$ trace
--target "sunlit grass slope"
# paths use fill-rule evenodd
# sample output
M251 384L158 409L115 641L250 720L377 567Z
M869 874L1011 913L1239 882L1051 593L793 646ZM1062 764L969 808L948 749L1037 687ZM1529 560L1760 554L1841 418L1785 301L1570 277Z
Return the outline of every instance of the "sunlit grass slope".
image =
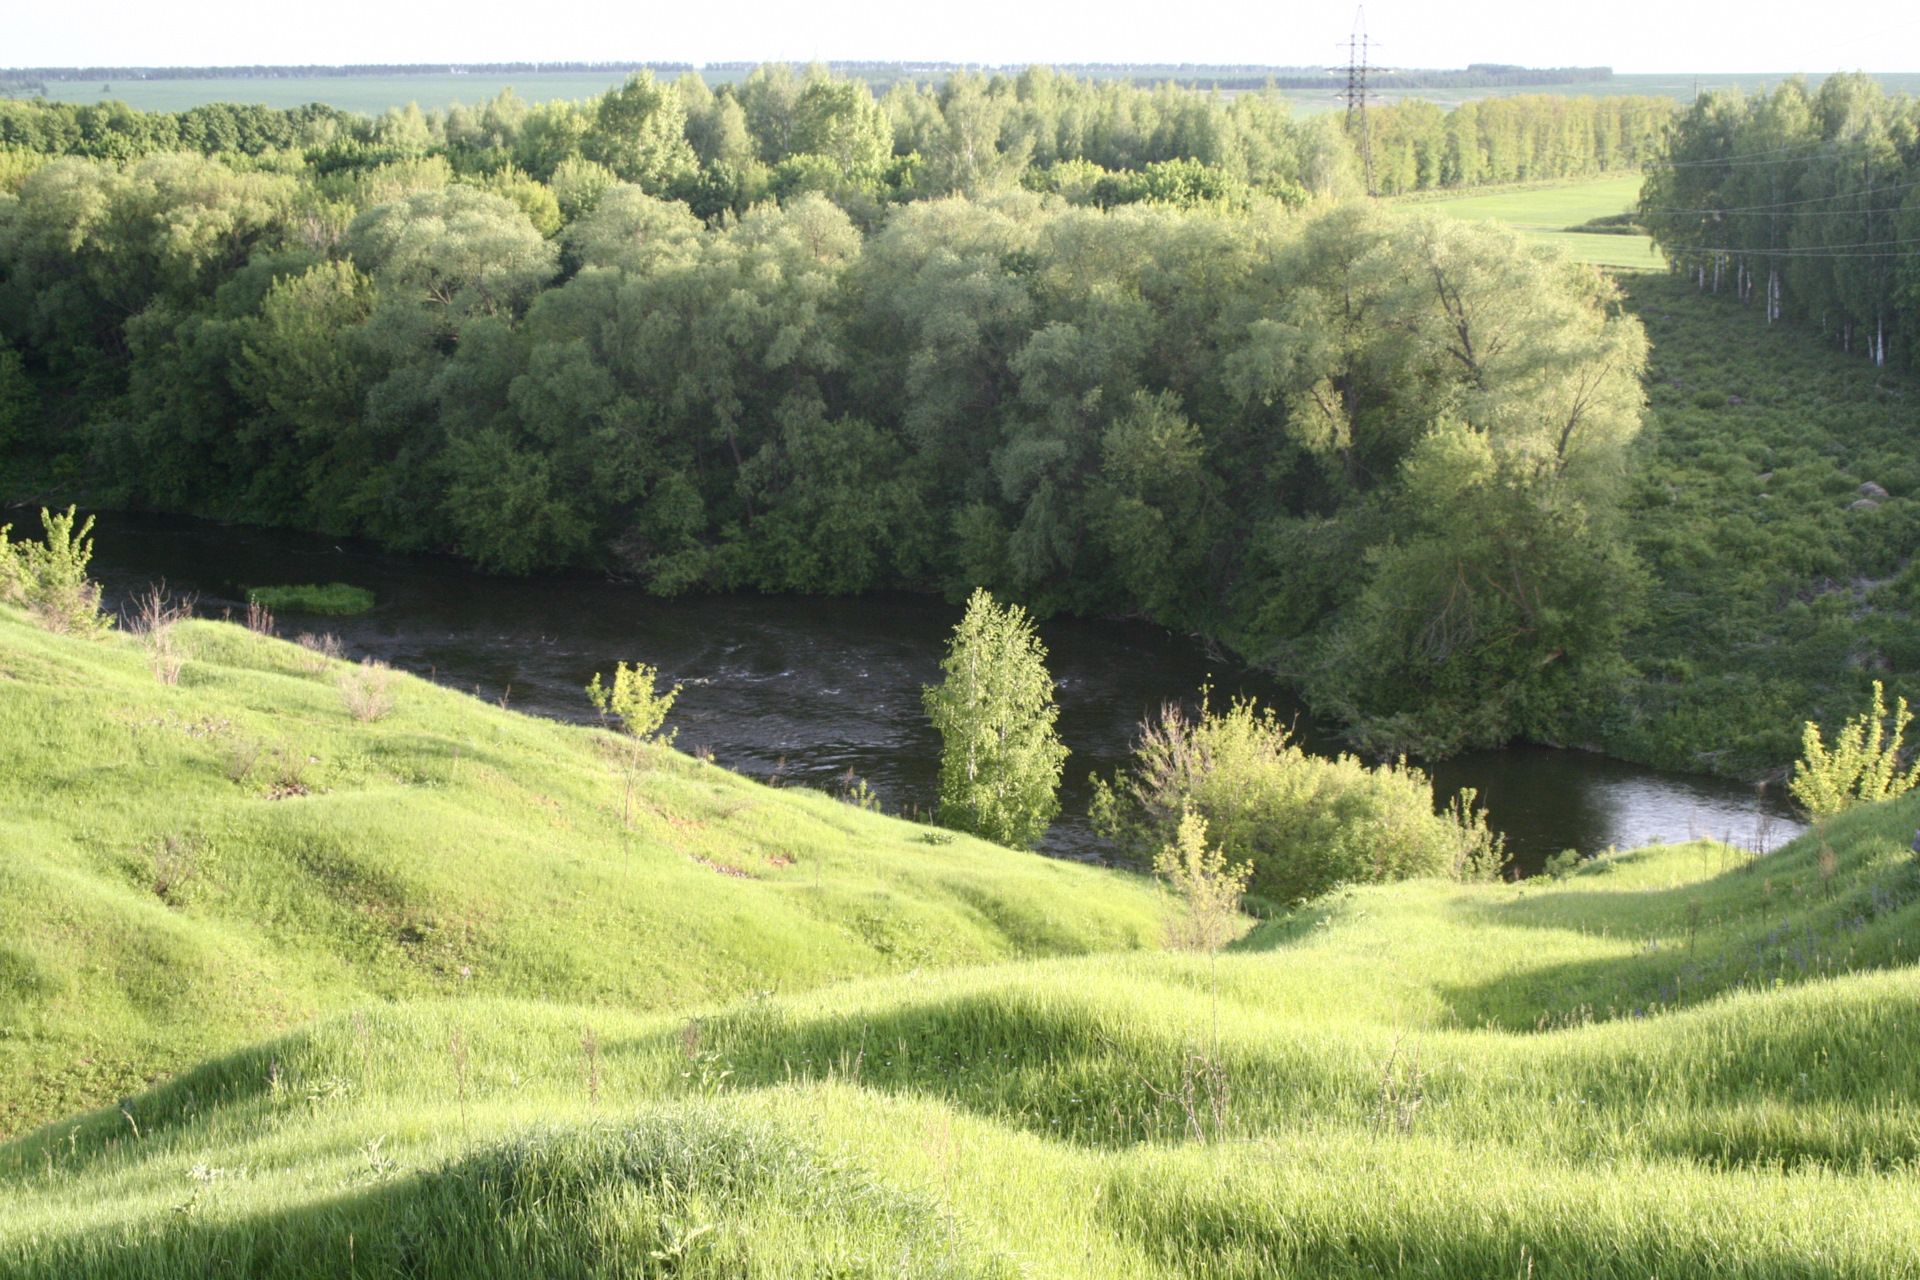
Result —
M1759 861L1706 842L1611 856L1560 882L1465 886L1430 882L1352 891L1258 927L1217 960L1155 951L1032 959L691 1004L670 1012L485 998L368 1004L206 1063L154 1089L0 1145L0 1269L31 1277L112 1275L1422 1277L1920 1276L1919 876L1906 847L1920 802L1904 801L1837 819L1826 831Z
M176 687L158 684L131 637L89 642L49 635L0 606L0 1134L127 1093L171 1070L325 1012L372 999L509 996L649 1010L876 973L1157 943L1159 905L1139 879L944 836L809 792L771 789L666 749L645 749L627 826L623 756L612 735L517 715L416 679L397 677L397 709L376 724L352 720L334 683L343 665L229 624L188 623L189 660Z

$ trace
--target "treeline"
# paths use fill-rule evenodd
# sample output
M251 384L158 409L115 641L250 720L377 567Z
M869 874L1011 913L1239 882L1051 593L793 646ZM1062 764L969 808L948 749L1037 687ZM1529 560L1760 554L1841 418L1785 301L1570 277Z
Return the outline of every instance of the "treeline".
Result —
M702 217L742 213L765 200L819 190L870 220L884 206L916 198L1021 182L1087 199L1101 176L1166 164L1205 169L1204 185L1241 201L1261 193L1297 201L1337 185L1352 156L1337 120L1295 121L1280 99L1250 94L1226 101L1165 85L1149 90L1030 69L1014 77L955 74L936 87L899 83L878 99L859 81L774 65L713 91L691 71L670 84L643 72L597 100L530 104L510 92L476 106L426 112L410 108L367 118L318 105L289 110L218 105L177 112L139 112L118 103L93 106L39 101L0 101L0 152L23 157L73 155L124 161L179 150L253 161L248 167L323 179L443 161L455 179L484 181L509 175L563 192L584 182L625 181L687 204Z
M1430 102L1410 101L1369 109L1368 118L1375 192L1386 196L1432 188L1593 176L1639 169L1665 155L1665 136L1676 107L1670 98L1653 96L1567 97L1552 95L1514 95L1464 103L1447 112Z
M530 104L509 92L480 105L359 115L316 104L287 110L216 103L179 112L141 112L123 105L0 100L0 173L44 156L71 155L123 161L183 149L291 174L360 176L394 166L444 160L457 180L532 180L559 192L601 172L686 204L702 217L744 213L761 201L819 190L870 224L884 207L908 200L1015 183L1091 203L1202 199L1241 205L1263 195L1295 202L1339 187L1354 170L1353 145L1339 116L1293 119L1284 100L1266 93L1202 94L1167 83L1152 88L1031 68L1014 75L953 73L936 85L898 81L876 99L863 81L770 65L715 90L691 70L669 84L644 71L618 90L588 101ZM1376 188L1384 193L1612 171L1645 163L1672 106L1665 99L1528 96L1466 104L1450 113L1417 101L1372 111Z
M188 151L208 155L258 157L272 152L295 151L352 130L358 118L320 103L289 109L219 103L197 106L181 112L143 112L118 102L91 104L49 102L41 99L0 100L0 173L10 163L17 170L31 157L74 156L127 161L162 152Z
M17 175L0 216L0 403L26 386L38 411L14 414L14 462L106 502L302 526L457 552L501 573L583 566L633 578L662 593L715 589L821 592L988 587L1042 611L1138 615L1214 636L1303 679L1315 701L1386 748L1555 737L1610 688L1639 578L1610 517L1610 479L1638 422L1643 340L1602 279L1488 228L1363 206L1252 196L1231 215L1213 198L1097 207L1022 188L999 146L956 147L956 132L1025 139L1011 151L1065 166L1180 153L1179 127L1209 129L1218 162L1158 161L1204 174L1266 153L1313 165L1303 131L1256 100L1230 111L1194 98L1057 86L1086 115L1040 110L1042 76L1022 96L973 80L887 108L842 82L766 74L733 95L698 98L642 78L589 109L493 103L440 120L396 113L420 149L364 166L351 148L407 146L407 135L336 139L339 168L157 155L129 164L66 157ZM805 189L707 220L666 195L724 164L780 175L798 154L841 180L880 165L895 109L921 160L908 168L929 195L960 186L975 193L887 206ZM1124 132L1093 108L1114 101L1139 109Z
M1815 326L1846 350L1862 352L1878 362L1913 363L1920 326L1920 102L1886 94L1871 77L1856 74L1830 76L1812 93L1798 76L1767 92L1749 97L1734 89L1706 93L1674 123L1669 157L1650 172L1643 191L1641 219L1673 263L1700 287L1763 308L1769 320L1792 318Z

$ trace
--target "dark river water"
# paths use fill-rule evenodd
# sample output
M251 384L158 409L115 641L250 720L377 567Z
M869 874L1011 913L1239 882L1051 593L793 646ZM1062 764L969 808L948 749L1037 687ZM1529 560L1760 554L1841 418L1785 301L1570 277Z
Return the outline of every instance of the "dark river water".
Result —
M619 660L647 662L685 687L669 720L683 749L707 748L718 762L744 774L824 787L864 778L888 810L925 812L936 799L939 741L921 709L921 687L937 680L946 639L961 610L936 597L896 594L847 599L746 595L659 600L638 587L582 578L512 579L484 576L449 558L398 555L320 536L166 517L102 513L98 518L94 567L112 607L138 586L163 577L174 591L197 593L202 615L242 609L246 586L338 581L372 589L379 603L371 613L345 618L282 615L281 634L333 631L353 656L365 655L526 712L583 723L594 719L582 686ZM1800 829L1780 799L1725 780L1657 771L1584 752L1520 747L1458 756L1434 767L1437 794L1477 787L1518 866L1529 871L1564 847L1586 852L1701 835L1774 848ZM1100 844L1085 823L1090 770L1108 774L1125 761L1137 723L1167 700L1193 700L1208 681L1218 702L1243 694L1279 708L1317 750L1337 750L1337 739L1310 723L1285 686L1165 629L1134 622L1056 619L1039 626L1058 687L1059 730L1069 748L1060 815L1043 848L1064 856L1095 856Z

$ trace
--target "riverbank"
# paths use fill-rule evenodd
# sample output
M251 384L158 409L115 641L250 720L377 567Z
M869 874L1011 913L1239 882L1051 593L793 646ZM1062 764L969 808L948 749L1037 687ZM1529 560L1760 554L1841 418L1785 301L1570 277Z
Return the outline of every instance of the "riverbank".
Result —
M202 614L244 613L245 586L268 582L345 579L375 592L378 606L357 617L283 615L281 632L335 632L350 656L370 655L453 689L567 722L592 722L582 685L617 661L647 661L684 688L670 720L683 750L710 750L717 762L748 776L836 791L863 781L890 812L927 813L936 797L940 744L923 711L921 687L940 678L938 662L960 610L935 596L894 593L849 599L751 594L657 599L638 587L582 577L519 579L480 574L450 557L395 555L365 544L181 518L101 514L94 565L114 604L159 578L199 595ZM1440 795L1471 786L1488 807L1517 864L1529 874L1569 846L1583 853L1707 835L1773 848L1800 829L1778 788L1762 799L1741 782L1630 764L1589 751L1515 746L1458 756L1432 765ZM1287 685L1193 639L1144 622L1055 617L1039 624L1059 690L1060 730L1071 752L1062 786L1063 811L1041 848L1056 856L1087 859L1112 852L1087 823L1091 773L1109 775L1129 758L1139 721L1168 701L1192 701L1205 683L1220 703L1242 695L1276 708L1315 751L1344 749L1337 726L1318 724Z
M1874 678L1896 695L1920 702L1920 589L1907 561L1920 536L1920 471L1911 460L1920 437L1920 380L1826 346L1818 335L1662 275L1616 277L1653 343L1647 427L1622 481L1625 531L1650 575L1649 615L1628 639L1622 695L1557 738L1651 768L1772 785L1772 796L1750 802L1731 789L1703 792L1623 826L1554 824L1558 800L1540 806L1537 832L1506 822L1532 866L1565 846L1591 850L1704 832L1749 841L1761 811L1788 818L1777 796L1806 720L1834 724L1859 709ZM884 710L864 721L864 660L901 661L902 638L880 628L854 661L837 662L805 631L775 626L786 652L760 643L766 617L716 602L698 679L740 676L764 692L788 670L818 674L747 709L755 723L743 733L738 708L687 728L743 771L769 777L787 761L819 786L853 768L903 809L927 802L930 742L917 714L917 681L933 678L931 650ZM513 612L541 618L529 635L499 613L434 605L425 625L476 631L467 642L435 645L375 617L360 632L367 649L425 675L450 667L445 654L460 648L474 661L460 670L491 697L526 698L543 679L570 696L605 652L569 651L568 635L610 614L637 636L670 606L606 594L567 596L564 580L483 578L445 558L420 558L447 568L448 594L521 595ZM109 528L102 554L131 579L161 575L233 594L241 583L368 576L367 587L406 578L399 561L350 543L344 562L328 562L334 540L290 535L272 548L257 531L198 537L193 557L162 552L168 530L153 522L127 525L122 554ZM1166 697L1189 697L1210 673L1283 708L1294 700L1282 683L1243 674L1201 646L1162 634L1151 660L1179 679L1107 690L1089 709L1068 780L1068 819L1057 852L1085 857L1093 842L1071 826L1087 770L1118 764L1130 727ZM1529 768L1507 769L1505 753L1480 753L1436 767L1444 789L1474 785L1499 809L1514 809ZM870 600L823 598L808 606L842 634L867 635ZM1583 811L1617 812L1634 779L1618 778ZM836 697L855 710L824 730L813 714ZM886 609L940 609L933 598L883 597ZM740 664L722 650L736 642L765 659ZM12 492L54 487L47 477L14 480ZM1110 660L1089 660L1084 678L1099 681ZM1061 633L1106 625L1060 620ZM681 641L643 655L660 663ZM703 686L686 700L690 715L702 704Z

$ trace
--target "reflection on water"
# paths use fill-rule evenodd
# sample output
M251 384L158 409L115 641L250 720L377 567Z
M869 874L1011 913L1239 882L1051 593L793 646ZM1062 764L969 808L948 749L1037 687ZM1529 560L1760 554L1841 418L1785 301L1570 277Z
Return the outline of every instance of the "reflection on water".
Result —
M867 780L888 809L927 811L937 792L938 741L921 708L920 687L939 678L938 662L960 609L937 598L899 594L847 599L729 595L662 602L637 587L578 578L523 580L483 576L447 558L403 556L325 537L165 517L104 514L96 529L95 573L107 587L109 607L154 577L200 597L201 613L241 608L246 585L341 581L370 588L380 602L372 613L351 618L282 617L281 633L333 630L349 649L521 710L584 723L593 718L581 688L617 660L648 662L685 687L671 719L683 749L709 748L718 762L746 774L829 788L851 773ZM1520 865L1530 869L1563 847L1588 852L1698 834L1776 846L1798 830L1781 800L1726 781L1660 772L1582 752L1518 748L1465 755L1436 767L1439 788L1476 787ZM1059 691L1060 731L1069 748L1061 816L1045 846L1051 853L1089 857L1099 846L1086 824L1089 771L1109 772L1125 760L1136 723L1167 699L1192 699L1209 679L1219 700L1246 694L1298 720L1310 745L1333 750L1335 739L1312 728L1285 687L1166 630L1140 623L1058 619L1041 625Z
M1505 750L1467 753L1434 766L1436 788L1444 794L1469 786L1477 789L1499 828L1507 832L1517 861L1528 870L1559 849L1572 847L1584 853L1708 837L1764 852L1777 848L1803 830L1777 785L1764 792L1722 779L1658 771L1592 753L1520 745Z

